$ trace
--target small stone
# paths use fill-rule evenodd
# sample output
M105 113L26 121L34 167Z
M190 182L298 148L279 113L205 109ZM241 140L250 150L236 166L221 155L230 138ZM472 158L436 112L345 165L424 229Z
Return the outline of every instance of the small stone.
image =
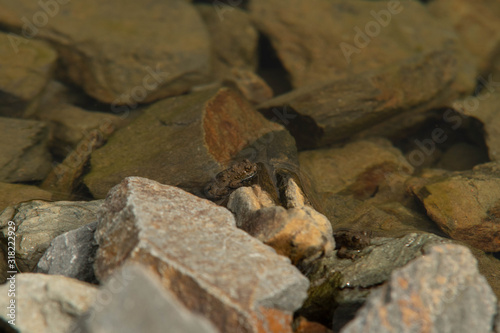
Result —
M67 333L75 319L85 313L97 297L98 290L95 286L73 279L61 276L30 273L15 274L15 313L16 317L15 328L24 333ZM0 286L0 308L7 309L12 298L8 297L10 282ZM11 319L6 316L7 311L0 311L0 318L7 323Z
M18 182L43 180L51 168L51 161L52 159L47 147L49 132L46 123L32 120L17 119L0 117L0 150L2 153L0 156L0 181L7 182Z
M477 270L477 262L466 247L450 244L446 244L432 247L426 254L414 260L404 267L394 271L388 283L371 293L366 303L357 314L355 319L342 328L341 333L373 332L467 332L488 333L492 331L497 304L497 300L485 279Z
M201 199L180 189L138 177L129 177L110 191L106 199L95 236L99 245L95 265L96 275L101 282L108 277L120 266L126 263L140 263L157 272L164 287L174 293L185 306L203 314L222 331L233 332L239 329L249 332L274 332L271 327L282 327L276 332L289 332L291 328L291 313L301 306L309 283L287 259L236 227L233 215L227 210L207 200Z
M309 321L305 318L300 316L297 320L296 328L293 333L333 333L333 331L322 325L318 323Z
M91 283L96 283L97 281L94 274L93 265L97 245L94 239L94 233L97 226L97 221L62 234L53 239L49 247L38 262L36 272L55 275L61 275L72 278Z
M258 75L250 70L237 68L233 68L230 73L226 78L225 83L230 86L233 86L240 91L247 100L254 104L259 104L265 102L273 97L273 91L265 81Z
M44 190L36 186L30 185L16 184L4 183L0 183L0 210L2 210L9 206L16 205L20 203L25 201L36 200L44 200L48 201L52 200L52 193Z
M56 202L45 202L36 200L8 207L0 214L0 228L2 241L7 242L8 225L8 221L14 221L16 232L16 263L21 272L27 272L32 271L54 238L61 234L88 224L97 220L97 212L103 201L77 202L64 201Z
M219 332L206 319L186 309L175 297L171 292L165 290L157 276L148 271L146 267L137 265L127 265L109 277L106 283L100 287L98 294L112 294L110 301L105 304L96 300L88 312L71 331L75 333L81 332L86 333L98 332L103 333L121 332L125 333L148 332L162 332L166 330L170 332L195 333L215 333Z

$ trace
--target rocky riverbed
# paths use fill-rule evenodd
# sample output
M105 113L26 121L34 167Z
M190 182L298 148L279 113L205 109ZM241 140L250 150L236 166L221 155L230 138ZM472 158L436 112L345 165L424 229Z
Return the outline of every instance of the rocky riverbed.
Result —
M273 0L203 1L169 0L124 1L0 0L0 258L0 329L7 332L214 332L227 333L500 332L500 3L495 0L372 1L364 0Z

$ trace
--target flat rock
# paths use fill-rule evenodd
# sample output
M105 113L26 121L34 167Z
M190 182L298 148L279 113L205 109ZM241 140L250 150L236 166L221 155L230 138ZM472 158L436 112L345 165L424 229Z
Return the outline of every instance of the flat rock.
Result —
M49 247L37 263L36 272L54 275L61 275L72 278L91 283L97 282L94 275L93 266L97 245L94 239L94 235L97 225L96 221L81 227L62 234L53 239Z
M7 207L0 215L0 226L1 236L6 242L8 229L7 230L8 221L14 221L16 230L16 262L19 269L23 272L32 271L43 254L50 245L51 241L59 235L97 220L97 212L103 201L79 202L71 202L67 201L53 202L45 202L36 200Z
M468 249L462 246L449 244L432 247L425 255L414 260L404 267L394 271L388 283L373 292L361 310L357 313L356 318L340 331L344 333L365 332L418 332L481 332L488 333L492 331L497 304L497 300L484 277L479 274L476 261Z
M498 163L492 162L474 167L473 171L458 172L447 174L440 177L430 178L424 186L415 188L414 192L425 208L429 217L438 224L441 229L452 238L463 241L482 250L489 252L495 252L500 251L500 226L498 222L500 217L500 168Z
M7 182L17 182L42 180L50 170L52 159L47 147L49 132L46 123L40 121L8 118L0 117L0 151L2 151L0 158L0 181Z
M258 29L268 37L283 65L290 75L293 87L301 87L327 80L342 79L348 77L354 77L363 72L403 61L417 55L446 49L450 50L459 49L458 39L451 26L441 23L429 14L424 5L418 2L410 2L392 1L388 2L368 1L317 0L305 2L298 0L284 2L279 0L257 0L249 2L249 10ZM407 72L403 71L409 85L415 84L414 79L409 77ZM401 83L393 85L399 92L405 84L403 79ZM332 100L345 96L345 91L338 92ZM345 89L349 91L356 87L354 83ZM418 85L429 84L424 78ZM425 66L421 66L418 71L426 71ZM338 85L332 91L340 89L342 85ZM443 79L437 76L434 81Z
M18 204L25 201L36 200L46 200L48 201L52 199L52 193L44 190L36 186L19 184L0 183L0 211L9 206Z
M291 328L291 313L301 306L309 283L287 259L236 227L233 215L226 209L174 187L137 177L128 177L108 194L102 212L102 216L95 236L99 245L95 265L96 276L102 281L112 274L115 269L126 263L142 263L159 274L163 286L175 294L185 306L202 314L209 319L222 331L233 332L236 328L250 332L289 332Z
M459 96L450 87L456 78L458 70L455 57L450 51L440 51L415 57L375 70L300 88L262 103L258 107L261 112L270 116L273 110L286 107L287 112L297 116L286 125L295 138L299 147L310 148L328 145L337 141L348 138L360 131L406 111L426 105L426 109L443 106L443 101L451 101Z
M56 67L57 53L47 43L40 41L31 41L28 39L11 34L0 32L0 63L9 65L0 67L0 94L2 101L0 105L0 115L10 117L23 117L29 106L43 90L50 80Z
M112 295L109 302L104 305L98 300L93 304L88 312L71 331L75 333L112 332L134 333L139 332L161 332L167 330L171 332L194 333L215 333L219 332L204 318L191 312L182 305L171 292L165 290L157 276L142 266L136 265L127 265L114 274L108 280L99 290L100 295Z
M217 173L223 170L240 151L252 143L264 141L270 136L277 139L276 131L283 131L283 127L267 120L236 92L225 88L218 90L208 90L160 101L147 109L132 123L116 132L109 140L107 144L93 153L91 159L91 171L84 179L85 183L96 198L103 198L109 190L127 176L140 176L178 187L203 196L202 190L208 182L215 177ZM263 144L259 144L257 148L245 149L253 160L262 150Z
M132 108L139 102L150 102L187 91L192 85L204 81L209 74L210 56L210 44L207 32L203 22L192 5L183 0L135 2L125 3L118 1L103 3L97 0L82 2L67 1L53 2L43 5L27 0L15 1L0 1L0 21L3 25L20 32L25 37L47 39L58 51L62 62L70 79L84 89L87 94L103 102Z
M30 273L15 274L15 295L16 315L15 328L24 333L66 333L71 326L76 317L84 314L89 308L96 298L98 290L95 286L73 279L61 276ZM7 296L9 292L10 282L0 286L0 290L2 297L0 297L0 306L5 310L9 304L11 298ZM9 321L10 317L6 317L7 312L3 310L0 314L2 320Z

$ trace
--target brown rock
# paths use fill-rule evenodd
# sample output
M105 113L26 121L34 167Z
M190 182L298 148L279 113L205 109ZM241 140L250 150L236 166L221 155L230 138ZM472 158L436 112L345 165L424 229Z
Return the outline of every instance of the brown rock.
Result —
M419 56L373 71L366 72L358 75L301 88L270 100L258 106L259 110L271 116L273 109L286 108L287 112L297 116L286 124L288 128L297 141L299 147L308 148L327 145L339 140L347 138L360 131L383 121L402 112L425 105L429 108L443 106L443 99L451 101L459 95L449 89L450 84L454 81L458 70L455 57L451 52L443 51Z
M254 0L249 3L249 10L256 25L270 40L284 66L291 76L293 87L301 87L327 80L340 79L355 76L365 71L404 61L417 55L446 49L451 50L459 48L458 39L450 26L441 23L429 14L424 5L417 2L381 2L329 0L317 0L305 2L298 0L284 2L279 0ZM415 84L414 79L405 75L409 84ZM332 99L344 97L344 91ZM396 83L397 90L401 92L401 86ZM472 88L473 81L468 85ZM338 86L333 91L342 87Z
M17 182L42 180L50 170L51 166L51 157L47 148L47 144L49 132L45 123L39 121L5 118L0 117L0 150L2 153L0 156L0 181L7 182Z
M497 162L493 162L477 166L472 171L458 172L428 180L426 185L419 190L415 188L414 193L423 204L430 218L437 223L442 230L452 238L463 241L473 246L488 252L495 252L500 251L500 168Z
M294 333L333 333L333 331L322 325L318 323L309 321L305 318L300 316L297 320L296 327L294 331Z
M267 120L252 108L250 104L233 91L223 88L217 91L209 90L161 101L148 108L132 123L116 132L110 139L107 144L92 154L91 163L91 171L84 179L85 183L96 198L103 198L110 188L117 184L125 177L134 175L146 177L163 183L177 186L200 195L207 182L228 166L237 153L250 144L270 135L275 139L278 135L273 132L284 131L281 126ZM248 149L249 156L252 162L263 148L261 144L259 149Z
M70 79L82 87L88 94L105 103L111 103L115 106L125 104L127 108L133 108L139 103L145 103L185 92L194 84L204 81L209 73L210 45L204 24L193 6L184 0L173 0L163 1L149 0L141 3L116 1L103 3L99 1L59 1L43 5L27 0L13 2L3 0L0 4L0 22L5 26L21 31L22 35L29 38L37 37L49 40L59 53L62 62Z
M52 193L44 190L36 186L19 184L0 183L0 211L9 206L18 204L25 201L36 200L45 200L50 201L52 198Z
M95 266L96 275L102 282L120 265L135 262L146 265L159 274L163 286L174 293L185 306L208 317L222 332L233 332L238 329L247 332L290 332L291 312L301 306L309 283L284 257L278 255L270 248L236 228L233 215L226 209L176 188L138 177L129 177L111 191L106 200L96 235L99 246Z
M265 81L259 76L255 73L247 69L233 68L230 73L225 79L226 79L225 83L229 86L234 87L240 91L245 98L254 104L259 104L265 102L273 97L273 91Z
M13 34L7 34L0 31L0 63L5 65L0 67L0 95L3 97L0 105L0 115L11 117L23 117L27 109L48 83L55 69L57 58L57 53L47 44L41 41L31 41Z

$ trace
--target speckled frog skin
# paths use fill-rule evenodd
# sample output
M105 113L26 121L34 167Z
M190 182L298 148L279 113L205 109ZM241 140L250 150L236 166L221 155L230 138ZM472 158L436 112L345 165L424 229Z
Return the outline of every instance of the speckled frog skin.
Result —
M336 249L338 249L337 256L343 259L350 259L355 260L359 255L361 250L366 247L370 245L370 234L367 232L356 231L344 229L334 232L334 236L336 244Z
M256 164L251 162L247 159L241 161L236 163L227 169L217 174L213 181L209 183L205 189L205 193L208 199L215 200L221 200L230 194L233 190L245 185L257 174L258 168Z

